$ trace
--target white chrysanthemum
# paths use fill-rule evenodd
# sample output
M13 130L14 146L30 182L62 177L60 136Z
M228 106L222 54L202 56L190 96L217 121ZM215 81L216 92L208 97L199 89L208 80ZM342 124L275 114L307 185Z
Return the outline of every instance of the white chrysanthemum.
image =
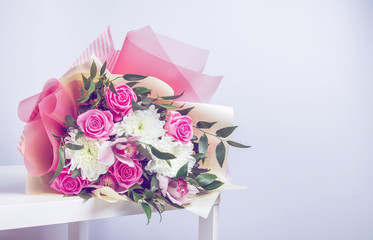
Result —
M154 143L153 146L162 152L172 153L176 158L170 160L171 168L165 160L159 159L152 154L153 159L149 161L145 169L149 171L159 173L165 176L170 177L175 177L179 169L188 162L188 172L191 172L191 170L196 161L194 157L190 156L193 154L193 144L190 142L184 144L178 141L173 141L171 137L165 136L160 140Z
M81 177L88 180L93 181L97 180L101 174L105 174L110 166L105 165L98 162L98 153L102 143L98 140L91 140L84 137L84 136L77 139L75 138L77 133L77 129L69 129L69 133L70 137L66 137L66 143L72 143L72 144L84 146L84 148L80 150L72 150L66 147L65 150L66 158L71 159L70 171L73 171L75 169L80 169L81 173Z
M135 111L124 117L122 121L115 124L114 127L113 134L117 134L119 136L123 135L128 136L136 136L140 137L139 141L148 144L152 144L165 134L163 127L166 122L159 120L160 115L155 109L154 104L146 110L139 110Z

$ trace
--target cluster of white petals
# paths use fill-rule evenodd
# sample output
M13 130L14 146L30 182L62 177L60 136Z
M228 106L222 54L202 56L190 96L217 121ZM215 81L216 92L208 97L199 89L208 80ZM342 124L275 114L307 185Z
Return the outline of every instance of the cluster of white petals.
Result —
M87 179L90 181L94 181L98 179L101 174L105 174L110 166L105 165L98 162L98 156L99 150L101 146L101 140L91 140L84 137L85 136L76 139L76 135L79 130L70 128L68 132L70 136L65 138L65 143L71 143L71 144L83 146L83 149L79 150L73 150L66 147L65 150L66 158L71 159L70 166L70 171L73 171L75 169L80 169L82 179Z
M152 160L149 161L145 169L149 171L158 173L171 178L175 177L179 169L188 162L188 172L190 172L192 168L196 161L194 157L190 156L193 154L193 144L190 142L184 144L178 141L173 141L172 137L164 136L161 140L155 142L153 146L162 152L166 152L172 154L177 158L169 160L171 164L171 168L165 160L158 158L152 154Z
M115 124L114 129L112 133L114 135L123 136L135 136L140 137L139 141L143 143L153 145L161 137L165 134L164 126L165 122L160 120L160 115L155 108L153 104L146 110L139 110L135 111L124 117L122 121Z

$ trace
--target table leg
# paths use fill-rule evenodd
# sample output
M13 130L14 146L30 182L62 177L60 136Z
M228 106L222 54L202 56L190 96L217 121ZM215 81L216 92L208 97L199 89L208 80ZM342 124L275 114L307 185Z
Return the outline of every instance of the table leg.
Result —
M205 219L201 217L199 217L199 240L218 240L218 223L219 207L219 203L216 203L212 208L210 213L207 219Z
M88 223L87 221L83 221L81 222L76 222L68 223L68 240L88 240Z

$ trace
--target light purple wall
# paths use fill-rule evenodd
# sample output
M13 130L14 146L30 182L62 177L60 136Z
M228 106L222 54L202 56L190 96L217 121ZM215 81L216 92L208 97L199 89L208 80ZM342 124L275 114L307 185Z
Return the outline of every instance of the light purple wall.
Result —
M61 76L90 42L110 24L116 45L120 47L127 31L149 25L158 32L211 51L206 73L225 76L211 103L235 107L235 123L240 126L233 139L255 146L248 150L230 149L229 159L234 182L248 186L248 190L223 193L221 209L220 232L221 239L277 240L308 239L368 240L373 238L373 194L372 189L373 117L372 26L373 4L367 1L132 1L0 1L0 105L2 133L0 139L0 165L22 165L22 157L14 150L23 125L17 118L17 106L19 101L38 92L49 78ZM163 239L197 239L197 217L187 212L164 213L164 221L159 225L156 214L150 225L146 226L145 216L138 216L95 221L91 222L90 239ZM66 239L66 225L0 232L1 239Z

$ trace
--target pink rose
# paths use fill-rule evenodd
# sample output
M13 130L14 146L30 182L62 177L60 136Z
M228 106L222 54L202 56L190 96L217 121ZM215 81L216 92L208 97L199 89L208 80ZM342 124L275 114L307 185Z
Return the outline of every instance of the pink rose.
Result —
M71 195L76 195L80 193L82 189L90 184L90 181L86 180L84 180L79 176L75 178L71 178L71 174L68 173L68 168L63 168L61 172L57 178L52 182L50 186L54 189L64 194Z
M190 184L183 179L172 180L172 179L162 175L158 174L157 177L159 181L159 186L161 190L162 195L166 197L166 196L175 204L179 205L191 203L193 200L187 197L189 197L197 194L199 191L196 187Z
M176 140L186 143L190 141L193 137L193 130L192 119L188 116L182 116L179 112L175 111L170 111L169 113L169 117L164 127L167 131L167 134L171 136Z
M117 95L108 89L106 93L105 94L105 99L108 107L112 112L114 116L114 120L116 121L120 121L121 120L123 116L127 115L132 108L132 99L137 102L137 97L133 90L128 86L124 84L119 85L115 86L115 90L119 94Z
M134 166L132 167L125 163L119 162L121 161L117 161L109 168L109 172L114 176L118 183L118 185L126 189L128 189L134 185L138 183L138 184L142 184L143 180L141 177L142 177L142 170L141 165L137 159L133 159Z
M114 127L113 119L113 115L108 111L101 111L96 109L92 109L85 112L78 116L77 121L78 125L85 134L85 137L89 139L98 139L105 140L109 139L110 134Z

